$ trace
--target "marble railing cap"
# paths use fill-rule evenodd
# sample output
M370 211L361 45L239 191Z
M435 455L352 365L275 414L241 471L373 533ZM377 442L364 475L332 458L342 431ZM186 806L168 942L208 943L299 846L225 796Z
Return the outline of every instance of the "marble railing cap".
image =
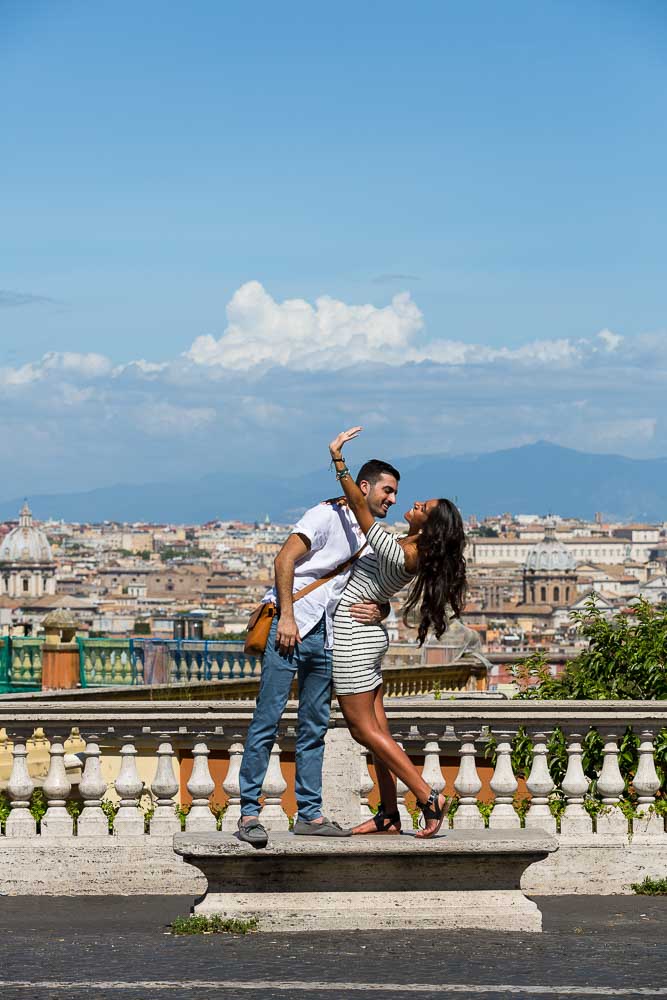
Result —
M468 726L473 730L483 726L515 728L522 725L547 729L558 725L588 729L593 726L624 726L628 724L667 727L667 701L530 701L461 699L437 701L431 698L388 699L385 703L387 716L393 725L405 727L434 725L439 728ZM206 729L236 723L244 728L254 713L254 701L124 701L100 700L80 702L37 698L31 701L0 699L0 726L35 725L112 726L177 731L179 726L190 732L200 726ZM290 701L281 719L285 727L296 722L298 704ZM330 724L332 728L344 727L345 723L341 714L334 706Z
M418 841L414 835L408 834L392 837L357 836L348 838L327 838L296 836L290 833L271 833L267 848L259 850L237 839L234 834L217 832L192 834L186 833L175 833L173 843L175 852L185 857L222 857L245 856L260 858L283 856L338 857L356 856L401 855L415 856L421 853L465 856L470 855L506 855L545 854L558 850L558 840L546 832L538 829L504 830L480 830L449 830L431 839Z

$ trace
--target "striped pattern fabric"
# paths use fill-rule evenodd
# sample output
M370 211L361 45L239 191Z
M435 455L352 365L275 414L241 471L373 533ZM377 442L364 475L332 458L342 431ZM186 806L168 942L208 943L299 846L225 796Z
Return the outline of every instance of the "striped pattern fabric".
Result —
M368 540L374 551L356 562L350 579L339 602L334 618L333 678L336 695L355 694L375 690L382 682L381 665L388 646L388 635L383 625L367 625L356 622L349 614L350 604L366 601L385 603L411 581L412 575L406 572L403 550L396 537L375 523L367 533Z

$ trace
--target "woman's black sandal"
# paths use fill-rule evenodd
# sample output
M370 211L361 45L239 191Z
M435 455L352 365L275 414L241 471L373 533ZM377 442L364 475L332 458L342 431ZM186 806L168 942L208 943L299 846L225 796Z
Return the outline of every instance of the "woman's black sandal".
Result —
M398 828L397 832L401 832L401 821L399 811L388 813L381 801L377 813L372 817L376 828L376 833L392 833L389 827L394 826Z
M441 808L438 803L440 794L436 789L431 788L428 800L424 803L418 801L417 804L422 813L424 821L437 820L437 826L421 839L426 839L435 836L440 829L447 816L447 803L445 802Z

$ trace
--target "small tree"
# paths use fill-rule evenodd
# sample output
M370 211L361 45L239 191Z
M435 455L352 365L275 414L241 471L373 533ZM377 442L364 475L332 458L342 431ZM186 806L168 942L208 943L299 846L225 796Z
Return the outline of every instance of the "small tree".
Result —
M643 599L607 620L593 595L582 611L573 613L571 617L578 625L579 633L589 639L589 645L568 664L559 679L551 677L544 655L539 652L517 664L515 676L522 689L517 697L537 699L599 699L642 700L667 699L667 606L653 606ZM537 677L537 684L531 683Z
M551 677L544 653L537 653L523 660L516 668L516 679L523 686L517 698L553 700L579 699L662 700L667 698L667 606L655 607L643 600L607 620L593 596L582 611L571 616L579 625L579 633L588 638L590 644L573 659L559 678ZM635 808L636 795L632 785L638 762L639 737L629 726L619 740L619 767L627 786L622 800L630 808ZM603 762L603 740L597 729L589 729L583 743L583 766L594 787ZM562 781L567 762L565 740L561 729L556 729L549 740L550 768L552 776L558 785ZM513 758L516 773L527 775L532 759L532 741L522 729L515 743ZM662 784L667 773L667 730L661 730L654 740L656 769ZM655 806L661 813L667 808L661 791Z

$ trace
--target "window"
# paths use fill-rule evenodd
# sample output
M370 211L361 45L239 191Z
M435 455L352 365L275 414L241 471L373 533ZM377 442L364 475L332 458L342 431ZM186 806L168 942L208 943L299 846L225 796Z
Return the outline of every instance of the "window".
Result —
M560 590L559 586L554 586L553 591L553 597L554 601L559 601L560 599Z
M545 586L540 587L540 599L542 602L546 602L547 598L547 590Z
M22 588L24 593L28 593L29 589L29 582L27 579L23 579L22 582Z

